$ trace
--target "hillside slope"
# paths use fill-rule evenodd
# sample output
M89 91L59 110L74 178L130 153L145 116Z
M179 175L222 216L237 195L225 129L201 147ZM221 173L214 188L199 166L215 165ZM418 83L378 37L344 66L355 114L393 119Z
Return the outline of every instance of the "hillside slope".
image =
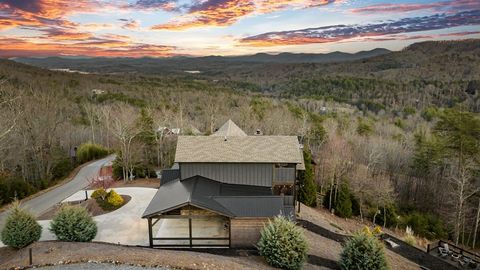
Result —
M213 81L237 90L267 92L274 95L329 99L350 104L376 112L387 109L402 110L408 106L420 110L430 106L450 107L460 103L474 111L480 111L480 64L480 40L473 39L457 41L432 41L413 44L400 51L387 53L380 49L347 56L341 53L334 53L322 55L294 54L281 54L277 55L259 54L251 56L229 57L209 57L191 58L181 57L164 59L144 58L41 58L17 59L19 61L48 68L66 68L83 71L103 73L129 73L176 76ZM334 61L347 58L355 61L328 63L307 62L314 58ZM293 61L301 61L305 63L289 63ZM356 56L364 59L355 60Z

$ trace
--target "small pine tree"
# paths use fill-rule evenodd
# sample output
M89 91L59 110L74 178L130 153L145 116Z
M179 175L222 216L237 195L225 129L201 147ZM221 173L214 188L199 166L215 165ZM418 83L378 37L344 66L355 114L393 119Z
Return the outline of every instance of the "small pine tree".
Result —
M317 196L316 189L317 191L316 185L314 179L314 173L313 168L311 163L312 157L310 150L306 146L303 152L305 167L305 171L301 171L299 177L300 184L299 195L299 201L310 207L315 207L317 204Z
M1 241L6 245L17 249L25 247L34 242L39 240L41 236L42 228L31 214L20 208L18 202L14 202L11 212L7 218L5 226L1 233Z
M95 222L85 208L78 206L63 206L53 219L50 224L50 231L56 235L57 239L61 241L82 242L87 242L92 240L96 235L97 231L97 227Z
M347 184L343 183L340 188L335 206L335 214L341 217L348 218L352 217L352 206L351 195Z
M361 232L359 232L353 235L348 241L343 244L343 249L340 256L340 262L339 262L341 269L348 270L352 269L361 270L385 270L390 269L388 265L382 243L368 230Z
M306 260L308 247L307 242L300 228L295 225L292 221L282 216L278 216L272 221L265 225L261 233L261 238L258 244L257 243L260 255L264 257L268 264L282 269L293 270L301 269L303 264Z

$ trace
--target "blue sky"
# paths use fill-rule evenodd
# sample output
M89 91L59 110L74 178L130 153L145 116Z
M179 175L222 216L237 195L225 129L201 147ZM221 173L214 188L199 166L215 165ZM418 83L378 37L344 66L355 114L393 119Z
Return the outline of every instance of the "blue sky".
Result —
M101 56L140 57L146 56L157 57L180 55L230 55L251 54L259 52L300 52L321 53L335 51L353 52L381 47L397 51L411 43L428 40L440 40L480 38L480 0L411 1L309 0L131 0L127 1L97 0L0 0L0 57L78 55Z

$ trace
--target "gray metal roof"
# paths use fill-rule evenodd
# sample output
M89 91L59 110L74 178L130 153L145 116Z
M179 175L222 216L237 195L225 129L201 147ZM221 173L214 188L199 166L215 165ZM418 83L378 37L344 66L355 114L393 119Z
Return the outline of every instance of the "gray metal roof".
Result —
M176 180L167 183L161 186L143 214L143 218L158 214L161 214L186 205L191 205L212 211L225 216L232 217L272 217L283 212L283 198L279 196L272 196L272 190L268 187L259 187L239 185L234 185L222 183L199 176L195 176L190 178L182 180Z
M223 136L221 137L228 136L246 136L248 135L231 120L230 119L225 123L214 133L210 136Z
M226 196L222 197L215 197L215 200L220 203L223 207L227 208L235 217L273 217L282 214L283 208L283 198L279 196L243 196L237 197Z
M303 158L298 140L296 136L234 136L225 138L218 136L179 136L176 149L175 162L215 162L224 163L228 162L233 163L295 163L299 164L303 162Z

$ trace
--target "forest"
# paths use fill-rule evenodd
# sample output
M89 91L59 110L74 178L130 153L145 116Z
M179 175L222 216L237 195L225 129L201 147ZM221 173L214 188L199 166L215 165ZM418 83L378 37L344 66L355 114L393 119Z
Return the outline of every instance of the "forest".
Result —
M480 40L414 44L400 51L345 63L269 63L241 64L218 62L203 73L195 75L178 72L80 73L54 71L0 59L0 203L9 203L15 198L20 199L52 185L67 176L80 162L70 158L72 148L88 144L104 154L116 152L115 174L120 179L155 177L155 171L172 166L176 137L163 132L166 128L179 128L184 135L209 134L230 118L250 135L259 129L266 135L298 135L304 144L307 171L302 177L301 200L309 206L322 205L337 215L348 218L355 216L386 227L399 228L411 227L416 235L430 239L449 239L469 247L478 247L478 227L480 223L480 75L478 61L480 57Z

